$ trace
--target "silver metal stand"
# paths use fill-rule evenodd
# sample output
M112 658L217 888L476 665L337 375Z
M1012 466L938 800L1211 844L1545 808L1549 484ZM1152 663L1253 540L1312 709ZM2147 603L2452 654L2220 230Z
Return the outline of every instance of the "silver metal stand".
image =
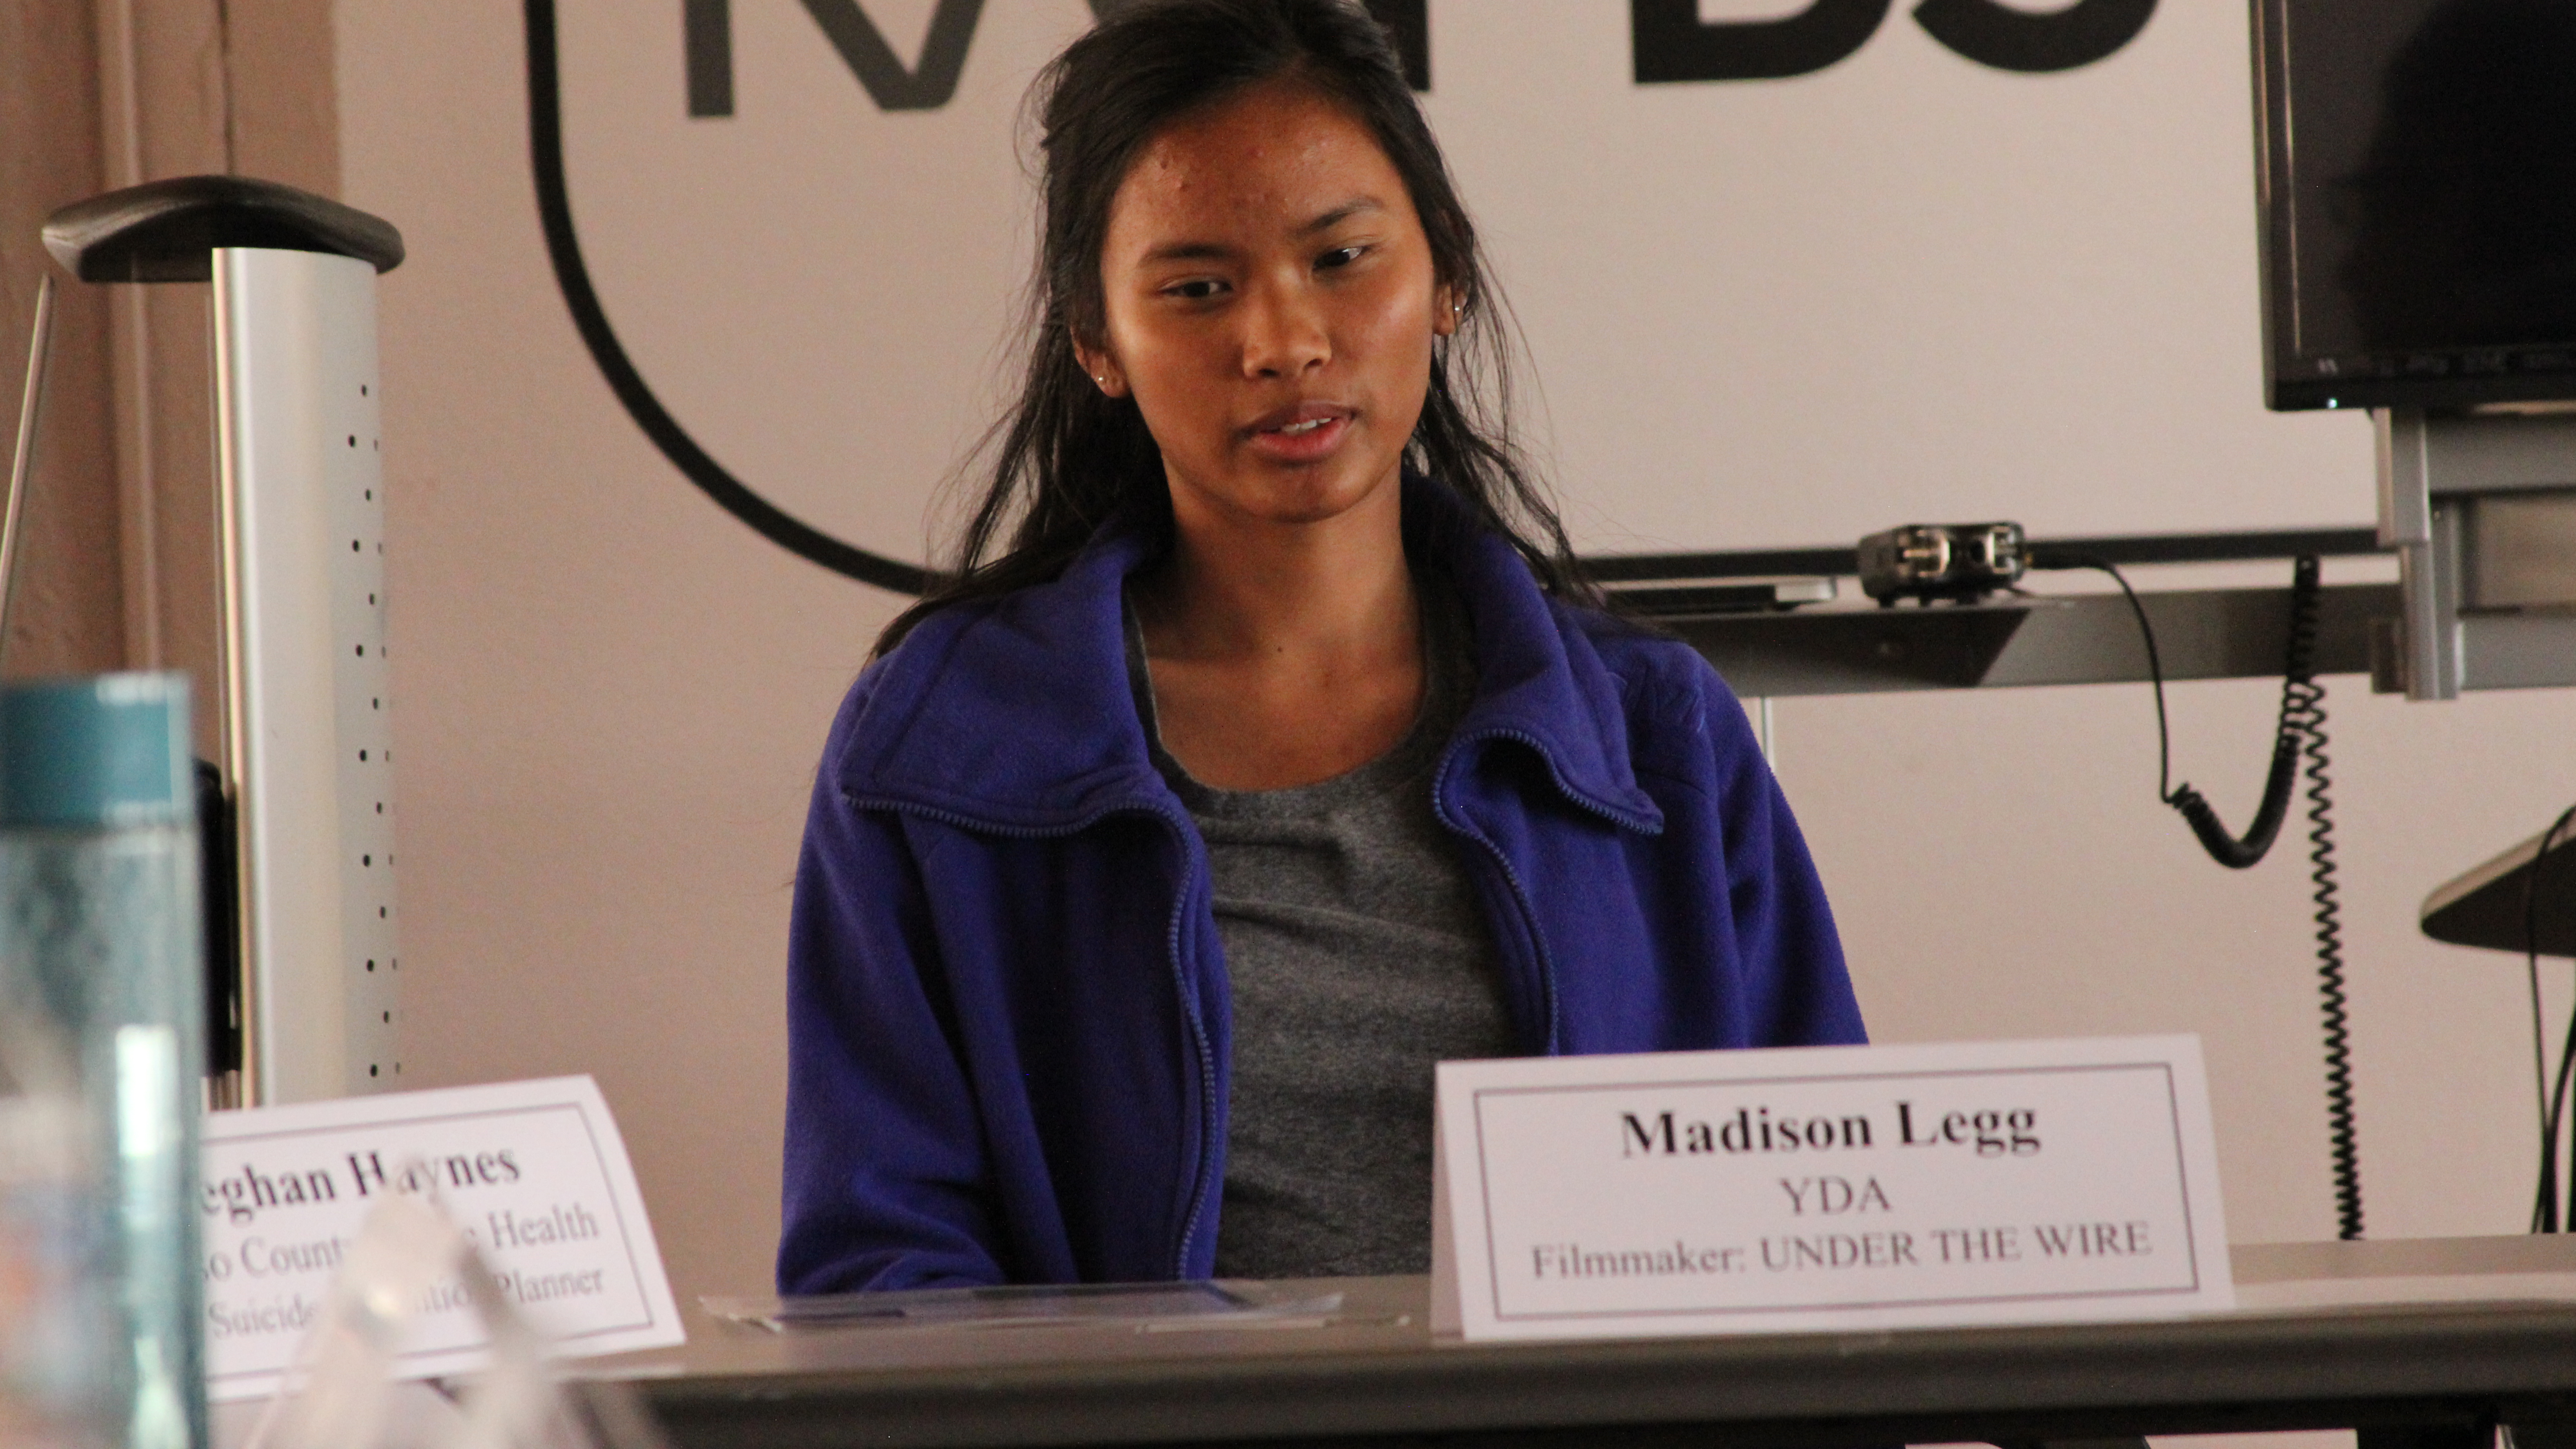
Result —
M220 524L222 533L228 772L239 794L246 1100L263 1105L330 1098L389 1087L396 1073L394 866L374 268L365 260L305 251L221 247L213 262Z
M2395 639L2400 683L2411 700L2450 700L2466 690L2576 685L2576 415L2565 411L2435 418L2412 409L2375 412L2379 445L2379 526L2382 543L2399 550L2403 604Z
M386 1088L397 1078L396 931L375 279L403 259L401 236L385 221L295 189L235 176L154 181L61 209L43 229L48 251L87 282L212 281L222 576L224 771L234 813L241 1039L238 1090L217 1082L216 1097L246 1106L308 1101Z

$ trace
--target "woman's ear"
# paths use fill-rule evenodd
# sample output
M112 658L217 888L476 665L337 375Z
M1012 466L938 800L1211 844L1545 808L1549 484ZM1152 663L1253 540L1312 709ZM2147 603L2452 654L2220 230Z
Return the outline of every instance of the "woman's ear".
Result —
M1127 384L1123 373L1107 349L1086 343L1077 338L1073 345L1080 364L1104 395L1114 399L1127 395Z
M1435 289L1434 334L1439 337L1454 336L1463 321L1464 297L1457 288L1445 285Z

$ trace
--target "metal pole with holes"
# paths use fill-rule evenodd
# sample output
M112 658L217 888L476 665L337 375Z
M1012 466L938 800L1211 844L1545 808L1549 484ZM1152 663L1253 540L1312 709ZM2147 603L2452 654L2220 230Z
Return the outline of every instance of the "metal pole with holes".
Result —
M388 223L325 199L271 183L216 176L157 182L100 196L57 212L44 229L48 250L86 282L212 281L214 296L218 510L221 535L224 767L235 805L242 1059L236 1101L249 1106L316 1100L387 1088L396 1078L396 931L375 278L402 260L401 238Z

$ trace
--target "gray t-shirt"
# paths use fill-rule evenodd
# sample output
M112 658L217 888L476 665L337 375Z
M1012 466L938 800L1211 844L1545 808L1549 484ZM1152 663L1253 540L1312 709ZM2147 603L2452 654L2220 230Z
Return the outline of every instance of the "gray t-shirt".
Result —
M1389 753L1338 778L1270 792L1216 790L1197 781L1160 746L1141 634L1129 614L1129 670L1156 764L1193 816L1209 849L1215 919L1229 974L1233 1031L1230 1121L1215 1271L1222 1277L1270 1278L1427 1272L1434 1062L1513 1055L1519 1050L1501 991L1489 929L1459 859L1460 846L1432 812L1432 769L1473 692L1473 647L1459 600L1435 579L1418 575L1424 606L1426 699L1409 735Z

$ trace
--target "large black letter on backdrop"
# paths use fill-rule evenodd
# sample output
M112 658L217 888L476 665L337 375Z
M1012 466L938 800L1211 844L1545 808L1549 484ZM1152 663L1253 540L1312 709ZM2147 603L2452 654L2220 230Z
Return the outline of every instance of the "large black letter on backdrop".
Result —
M1697 0L1631 0L1632 40L1635 78L1638 84L1786 78L1821 70L1857 51L1880 26L1892 0L1815 0L1802 13L1777 20L1705 23L1699 17Z
M927 110L944 106L954 94L984 0L938 0L918 64L907 70L855 0L803 0L805 7L875 103L883 110Z
M729 0L684 0L684 55L689 115L693 118L729 117L734 114Z
M1366 9L1388 33L1397 50L1408 84L1416 91L1429 91L1430 83L1427 0L1363 0ZM1105 18L1128 0L1088 0L1096 16Z
M942 107L954 96L983 0L938 0L918 66L907 70L856 0L802 0L807 10L875 103L883 110L922 110ZM721 118L734 115L729 0L683 0L684 52L689 116ZM1427 0L1365 0L1368 11L1386 28L1397 47L1409 85L1420 92L1430 89ZM1106 17L1126 0L1088 0L1095 16Z
M1699 20L1697 0L1630 0L1635 77L1638 83L1765 79L1804 75L1824 68L1859 50L1882 23L1891 0L1814 0L1804 12L1776 20L1710 23ZM2121 49L2145 27L2157 0L2082 0L2056 13L2030 13L1989 0L1923 0L1911 13L1933 38L1963 57L1999 69L2033 74L2069 70L2103 59Z
M2142 30L2154 12L2156 0L2083 0L2057 13L2035 14L2006 7L1991 0L1924 0L1912 13L1917 22L1942 44L1966 58L2000 69L2029 73L2061 72L2102 60L2122 48Z

